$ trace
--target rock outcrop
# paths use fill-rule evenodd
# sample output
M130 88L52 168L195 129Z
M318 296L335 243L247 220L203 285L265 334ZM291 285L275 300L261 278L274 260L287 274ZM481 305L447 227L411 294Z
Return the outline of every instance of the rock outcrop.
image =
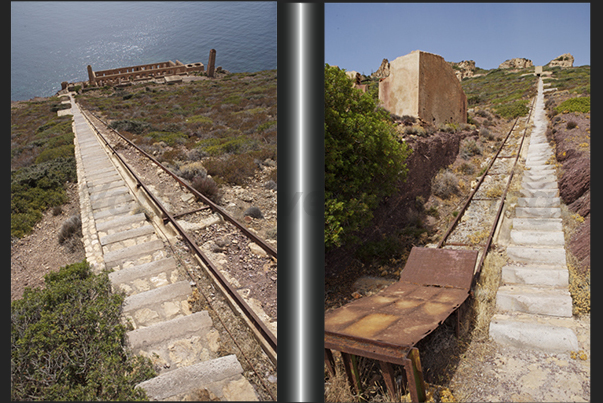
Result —
M512 58L514 59L507 60L499 65L498 69L519 69L532 67L534 66L532 61L528 59L524 58Z
M372 78L379 78L377 79L388 77L390 73L390 64L388 60L384 58L378 70L371 75Z
M570 53L566 53L550 61L548 64L549 67L573 67L574 59L574 58Z
M476 68L475 65L475 61L471 60L467 61L462 61L457 63L455 62L448 62L453 69L457 77L461 82L465 77L474 77L474 72Z

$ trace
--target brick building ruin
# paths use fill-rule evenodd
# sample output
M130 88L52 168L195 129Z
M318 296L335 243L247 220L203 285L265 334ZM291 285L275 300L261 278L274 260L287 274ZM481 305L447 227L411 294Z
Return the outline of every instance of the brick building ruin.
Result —
M379 86L379 99L383 107L390 112L399 116L408 115L416 117L428 123L436 126L447 123L467 123L467 100L459 81L450 65L439 55L416 50L404 56L399 57L390 63L388 76L380 79Z

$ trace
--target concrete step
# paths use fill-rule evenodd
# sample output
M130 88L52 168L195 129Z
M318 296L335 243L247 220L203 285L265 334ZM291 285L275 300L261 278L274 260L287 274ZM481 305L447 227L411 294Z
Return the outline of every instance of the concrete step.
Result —
M496 297L496 306L499 311L521 312L525 313L565 317L572 317L572 298L567 288L539 287L528 285L514 284L500 286Z
M577 337L570 327L572 319L550 318L546 318L533 315L515 314L511 315L495 314L491 321L489 331L490 336L499 344L510 346L524 350L526 349L535 350L551 353L566 353L572 351L577 351L579 348Z
M542 197L530 198L522 197L517 199L517 205L521 207L560 207L560 197L554 197L546 198Z
M161 374L182 367L217 358L219 347L219 333L213 327L212 321L207 311L201 311L187 316L177 318L147 327L128 332L128 340L133 353L143 355L150 358Z
M134 200L134 197L129 193L124 193L114 197L105 196L105 197L90 201L93 210L97 210L103 208L110 207L116 205L118 205L129 202Z
M123 308L123 312L126 319L130 320L135 329L145 327L168 320L191 314L188 304L188 298L191 293L191 287L188 281L180 281L176 283L167 285L154 289L127 297L124 302Z
M88 192L89 195L94 195L105 192L115 189L119 188L126 187L122 179L120 178L114 181L105 183L100 185L87 184Z
M100 242L102 246L109 245L109 244L148 235L153 234L155 231L154 227L150 224L145 225L140 227L117 232L109 235L104 236L100 238Z
M115 218L111 220L96 224L97 231L107 231L111 229L116 230L122 230L130 227L135 224L146 221L145 213L139 213L137 214L121 216Z
M164 246L162 241L158 239L129 247L108 252L104 254L105 265L109 269L119 265L128 260L135 260L146 255L150 255L159 250L163 250Z
M555 231L521 230L513 229L510 234L512 242L516 245L556 246L565 246L564 231Z
M136 385L145 390L150 400L188 400L207 401L217 399L225 401L257 401L258 398L252 386L242 375L243 370L235 355L230 355L176 369Z
M131 214L139 208L139 204L133 201L128 202L112 206L104 207L93 211L93 217L97 222L111 220L118 217L118 216Z
M524 230L547 231L561 231L563 230L561 218L524 218L518 217L513 219L513 224L512 228L515 230Z
M521 189L520 192L523 197L533 198L534 197L558 197L559 193L558 189L554 189L550 188L552 189L540 189L536 190L526 189Z
M510 245L507 248L507 256L509 257L510 261L521 264L535 264L558 265L567 265L566 260L565 249L562 247L551 247L549 248L543 247Z
M90 201L100 200L104 198L112 198L124 195L125 194L129 194L129 190L122 182L122 186L118 187L115 187L111 189L99 189L99 191L94 193L90 195Z
M144 292L170 284L185 280L185 279L180 273L173 257L166 258L116 271L109 273L109 278L114 288L125 292L127 296Z
M568 287L569 275L567 268L564 266L548 266L542 265L538 266L534 265L526 266L507 265L502 268L502 280L503 284L521 284L536 285L556 287Z
M543 207L515 207L515 216L522 218L561 218L561 211L559 207L549 207L551 208Z
M557 181L555 180L543 181L531 181L523 179L521 184L523 189L532 190L537 190L552 189L557 190L558 188Z

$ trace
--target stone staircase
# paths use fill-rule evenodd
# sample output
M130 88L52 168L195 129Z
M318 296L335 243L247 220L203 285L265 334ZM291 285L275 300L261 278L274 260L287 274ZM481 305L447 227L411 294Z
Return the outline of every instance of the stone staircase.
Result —
M140 206L71 97L73 122L83 233L87 259L96 273L106 268L113 271L108 275L114 289L126 292L123 308L124 320L129 321L135 329L128 333L128 342L134 353L149 357L159 370L159 375L140 384L151 400L236 400L245 401L258 400L255 390L243 375L243 370L235 355L219 357L220 338L207 311L191 313L187 299L192 293L191 286L177 266L177 262L166 254L163 240L141 210Z
M542 80L540 80L538 96L535 107L535 127L532 133L526 159L526 170L523 176L521 193L523 197L518 198L510 236L511 242L507 247L508 264L502 268L502 283L496 297L497 313L493 316L490 326L490 335L497 343L551 352L566 352L579 349L577 338L572 329L572 299L568 289L568 271L566 263L565 244L555 168L546 163L553 155L553 151L548 143L545 135L546 125Z

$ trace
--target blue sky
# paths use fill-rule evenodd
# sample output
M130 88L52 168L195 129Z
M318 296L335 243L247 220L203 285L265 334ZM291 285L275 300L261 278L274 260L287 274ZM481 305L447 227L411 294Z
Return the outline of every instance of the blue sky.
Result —
M349 70L354 70L367 74L377 70L384 57L391 61L414 50L421 50L440 55L447 61L475 60L477 68L492 69L509 58L528 58L536 65L544 65L561 54L570 53L575 57L574 66L590 65L590 3L325 3L325 62Z

